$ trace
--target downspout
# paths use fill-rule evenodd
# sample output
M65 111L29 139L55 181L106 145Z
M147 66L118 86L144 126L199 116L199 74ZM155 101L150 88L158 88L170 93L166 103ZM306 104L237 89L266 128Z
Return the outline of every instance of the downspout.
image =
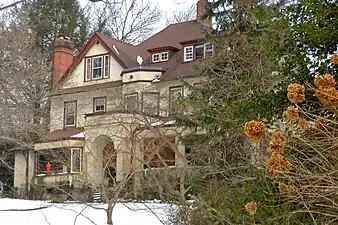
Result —
M26 156L26 164L25 179L25 194L27 197L29 186L29 151L27 151L25 158Z

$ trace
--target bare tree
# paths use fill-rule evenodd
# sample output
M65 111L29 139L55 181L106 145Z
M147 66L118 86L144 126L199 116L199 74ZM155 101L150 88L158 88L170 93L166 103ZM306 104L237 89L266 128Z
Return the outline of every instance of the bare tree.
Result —
M192 4L186 9L181 9L174 12L173 15L169 16L166 16L166 24L167 26L171 24L179 23L188 21L192 20L196 18L196 4Z
M93 4L90 12L92 20L91 23L94 31L101 31L118 39L128 43L140 43L151 35L156 30L155 26L161 18L161 12L158 6L154 6L149 0L123 0L119 1L115 0L109 0L101 4Z

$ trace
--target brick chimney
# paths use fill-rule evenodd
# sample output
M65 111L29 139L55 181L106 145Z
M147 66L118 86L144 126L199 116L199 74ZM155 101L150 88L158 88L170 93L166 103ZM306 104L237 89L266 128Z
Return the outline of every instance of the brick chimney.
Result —
M55 41L54 50L54 63L53 84L53 88L57 87L57 86L64 75L71 65L72 65L73 61L74 44L69 37L67 37L63 35L59 35L56 39Z
M204 19L202 18L205 14L206 10L207 0L198 0L197 5L197 18L196 16L197 21L198 21L202 24L206 26L210 26L210 27L212 26L212 22L211 18L208 17Z

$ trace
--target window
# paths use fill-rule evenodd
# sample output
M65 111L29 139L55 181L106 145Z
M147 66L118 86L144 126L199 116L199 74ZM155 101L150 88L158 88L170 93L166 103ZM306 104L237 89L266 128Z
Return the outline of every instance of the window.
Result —
M161 52L163 53L158 53L152 54L152 62L154 63L159 62L168 61L169 57L169 52Z
M184 62L193 61L191 60L200 59L204 59L208 56L213 55L213 45L209 43L204 43L206 44L201 44L193 46L190 46L184 47Z
M105 55L103 56L98 56L90 57L85 59L85 81L96 80L97 80L110 77L110 55Z
M101 79L102 77L102 57L96 57L92 59L93 63L93 67L92 65L93 71L93 80L97 79Z
M83 152L82 148L72 148L71 151L71 173L82 172L82 158Z
M194 47L192 46L187 46L189 47L184 47L184 62L192 61L194 58Z
M86 73L85 80L88 81L91 79L91 58L87 58L86 61Z
M109 65L110 61L109 59L109 55L105 55L104 58L104 78L109 78L110 74Z
M177 86L179 87L170 87L169 90L169 114L176 114L180 112L181 112L181 110L180 106L178 102L183 96L183 90L182 86Z
M124 96L124 100L125 110L132 111L137 110L138 108L138 95L137 93L133 93L131 94L127 94Z
M94 113L99 112L105 112L106 108L106 97L97 97L99 98L94 98L94 110L93 108Z
M161 168L165 166L166 163L167 165L168 166L175 166L175 153L174 149L176 145L175 142L175 138L171 137L163 137L159 138L151 138L145 139L143 144L144 154L144 168Z
M154 54L152 56L152 61L155 63L160 61L160 54L158 53Z
M195 47L195 59L204 59L204 45L198 45L196 46Z
M159 113L159 93L155 92L146 92L142 93L142 112L146 113L147 114L154 115L158 115Z
M162 53L161 54L161 61L168 61L169 55L169 53L168 52L164 52Z
M77 102L75 101L71 101L73 102L65 102L64 105L64 126L67 127L71 127L76 125L76 114Z
M213 54L213 45L209 43L207 43L203 46L205 46L205 57L204 55L205 58L209 56L212 56Z

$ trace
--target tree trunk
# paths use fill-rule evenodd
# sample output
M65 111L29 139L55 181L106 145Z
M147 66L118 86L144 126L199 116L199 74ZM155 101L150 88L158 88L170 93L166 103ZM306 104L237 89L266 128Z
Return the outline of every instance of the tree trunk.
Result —
M112 216L113 211L113 207L112 200L108 200L107 203L108 203L107 214L107 225L113 225Z

